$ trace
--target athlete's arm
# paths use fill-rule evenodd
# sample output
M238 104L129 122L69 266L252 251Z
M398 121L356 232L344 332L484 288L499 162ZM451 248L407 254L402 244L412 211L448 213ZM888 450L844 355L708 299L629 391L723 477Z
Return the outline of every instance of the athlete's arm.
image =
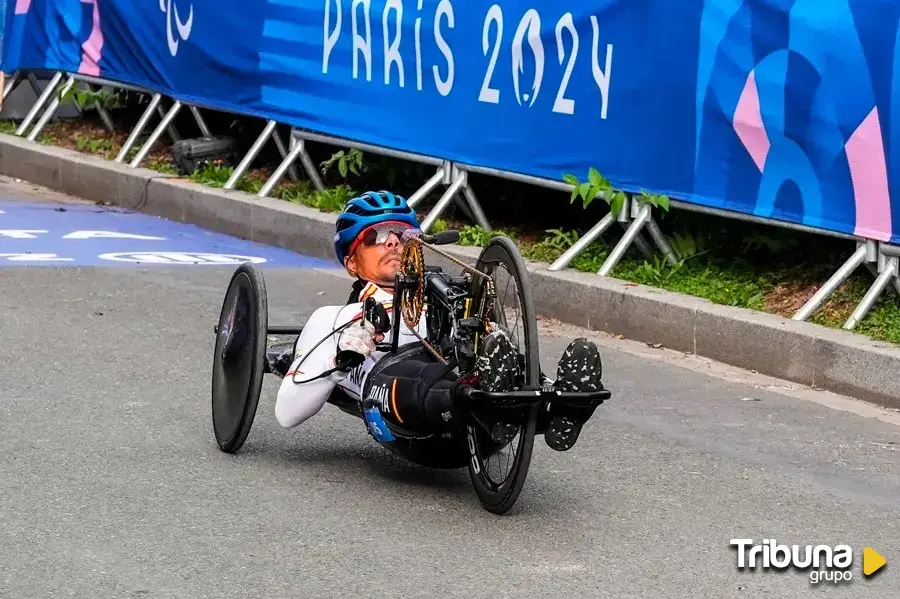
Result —
M295 427L314 415L324 406L335 385L347 377L348 373L339 370L325 376L318 376L334 368L339 344L359 352L362 348L357 337L356 343L342 342L342 336L346 330L335 334L334 330L350 321L359 314L362 304L352 304L345 306L330 306L317 309L303 328L295 346L295 358L287 374L283 379L276 397L275 416L280 425L285 428ZM348 328L360 327L358 323L353 323Z

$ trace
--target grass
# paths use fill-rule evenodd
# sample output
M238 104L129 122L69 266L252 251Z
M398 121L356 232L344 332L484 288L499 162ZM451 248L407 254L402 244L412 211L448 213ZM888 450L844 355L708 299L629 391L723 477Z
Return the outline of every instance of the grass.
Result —
M730 254L716 254L712 252L682 251L687 243L684 235L668 239L680 258L673 266L658 254L648 260L633 250L609 273L615 278L706 299L717 304L745 308L790 317L809 299L840 263L820 266L816 272L810 273L807 265L790 265L777 260L765 268ZM461 245L482 246L494 235L505 235L516 240L524 257L533 261L551 263L576 242L579 236L573 231L549 230L538 241L524 239L515 229L498 229L489 233L475 226L439 221L437 228L459 228ZM865 268L860 268L809 320L815 323L834 328L841 328L865 294L874 279ZM876 340L900 344L900 303L895 292L889 288L854 331ZM612 250L612 245L596 240L568 264L571 269L583 272L597 273Z
M354 190L344 184L322 190L316 190L309 181L302 180L296 183L290 182L282 182L271 192L270 197L308 206L322 211L335 213L340 212L347 201L354 196ZM189 176L192 181L213 187L222 188L233 173L233 167L225 166L220 163L208 163ZM263 173L258 171L242 175L235 184L235 189L257 195L268 177Z
M112 134L96 123L74 120L64 120L48 124L37 138L40 143L62 147L100 156L112 160L118 154L126 138L126 133ZM337 185L321 191L315 190L307 180L293 182L286 178L275 187L268 196L328 212L339 212L348 199L354 196L354 190L346 185ZM207 164L184 178L203 185L222 189L233 173L234 168L217 162ZM142 162L143 167L174 176L181 176L171 157L171 144L167 143L164 136ZM273 169L249 169L236 182L235 189L256 195L271 174ZM0 132L13 134L17 125L9 121L0 121ZM131 159L140 149L140 144L135 144L127 159Z
M829 256L808 256L805 263L798 262L802 243L795 233L772 229L748 233L741 225L722 224L719 220L713 227L707 224L693 230L676 222L669 241L678 258L677 264L670 264L658 254L648 259L634 249L630 250L611 272L611 277L707 299L717 304L746 308L791 317L850 253L839 251ZM469 224L438 219L433 231L453 228L460 230L460 245L484 246L493 235L506 235L517 242L525 259L551 264L578 240L578 232L565 229L538 231L520 226L512 226L488 232ZM360 156L351 152L343 155L338 153L324 163L325 169L339 172L340 178L325 190L316 190L307 179L292 183L287 177L272 190L270 197L331 213L339 212L345 203L357 190L346 184L349 174L369 169ZM126 139L124 133L111 134L96 123L69 120L52 123L42 132L39 141L113 159ZM863 266L809 320L814 323L835 328L841 328L873 281L872 275ZM889 289L854 331L877 340L900 344L900 303L893 289ZM568 264L570 269L595 274L609 255L616 240L606 241L600 239L591 244ZM233 172L233 167L211 162L186 178L199 184L222 188ZM178 177L178 172L171 158L171 146L161 141L145 159L142 166ZM236 183L236 189L256 195L273 171L266 168L249 169ZM0 132L13 133L17 125L0 120Z

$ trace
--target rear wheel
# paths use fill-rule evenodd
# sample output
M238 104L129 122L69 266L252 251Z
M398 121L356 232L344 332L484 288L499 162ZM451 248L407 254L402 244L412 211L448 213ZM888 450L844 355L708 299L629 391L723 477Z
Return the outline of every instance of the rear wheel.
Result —
M233 274L225 295L216 332L212 378L212 418L215 437L221 450L230 453L237 452L246 440L255 417L262 385L267 336L267 292L261 271L253 263L246 263L239 266Z
M469 458L468 470L477 495L484 508L493 513L503 514L515 504L526 480L531 459L538 415L539 404L527 407L501 408L486 410L472 409L471 421L467 424L467 435ZM483 250L475 267L493 278L496 296L489 299L484 279L474 276L473 307L486 311L488 318L505 328L518 350L522 375L517 385L518 389L539 389L540 357L536 316L528 272L516 245L508 237L494 237ZM517 426L516 434L509 443L501 444L493 441L489 432L491 424L499 418Z

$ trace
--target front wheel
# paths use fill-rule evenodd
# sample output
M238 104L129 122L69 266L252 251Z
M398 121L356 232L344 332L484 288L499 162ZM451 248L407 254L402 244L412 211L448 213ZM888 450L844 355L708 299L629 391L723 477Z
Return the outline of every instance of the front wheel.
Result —
M539 404L521 408L503 408L502 411L480 412L475 406L467 431L469 457L468 470L478 498L485 509L496 514L503 514L515 504L523 488L530 465L538 416ZM494 281L495 297L489 297L484 279L476 275L474 279L473 307L507 330L514 345L518 348L521 373L518 389L539 389L540 357L536 315L528 271L516 245L508 238L500 236L492 239L482 251L475 268L492 277ZM517 426L516 436L508 443L500 444L493 441L489 432L490 424L500 418Z

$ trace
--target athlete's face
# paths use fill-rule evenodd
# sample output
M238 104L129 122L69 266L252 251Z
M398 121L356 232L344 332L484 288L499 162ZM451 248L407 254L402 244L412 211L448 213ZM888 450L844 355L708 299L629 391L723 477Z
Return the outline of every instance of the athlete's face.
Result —
M374 283L383 288L393 289L394 278L400 268L401 258L405 244L401 239L402 231L409 226L403 224L393 223L382 223L366 230L361 233L350 256L344 261L349 275Z

